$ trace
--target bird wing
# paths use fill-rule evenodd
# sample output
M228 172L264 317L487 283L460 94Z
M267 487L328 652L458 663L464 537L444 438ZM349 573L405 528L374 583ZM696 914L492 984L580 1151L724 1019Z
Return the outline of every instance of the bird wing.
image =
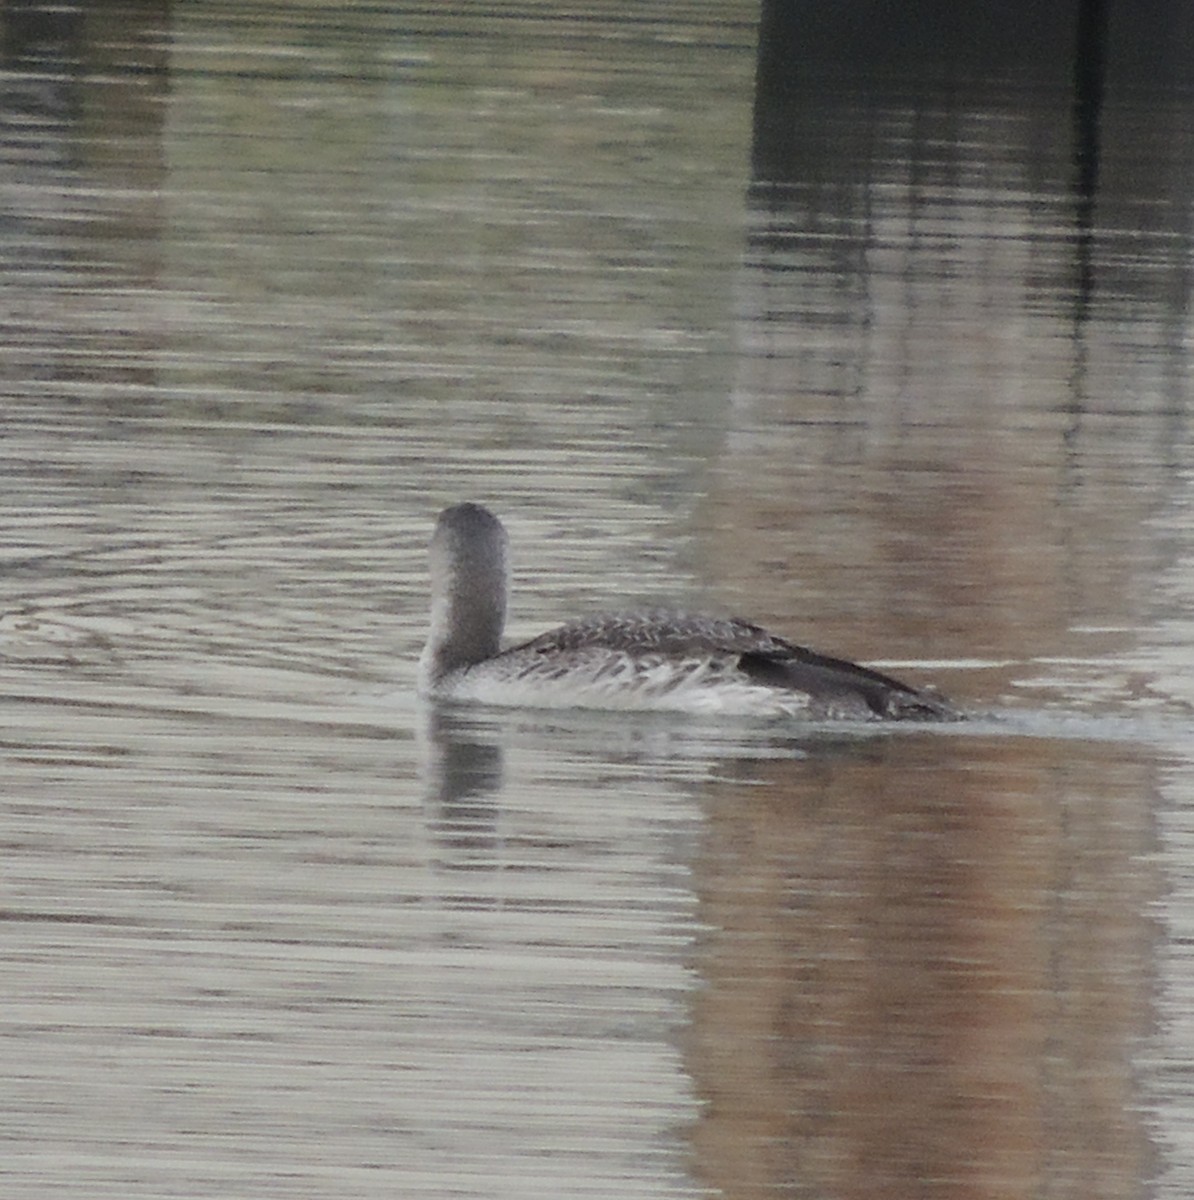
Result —
M665 610L651 610L643 612L610 614L566 624L511 649L510 654L526 652L545 654L602 650L631 655L654 655L691 660L702 656L735 660L738 669L752 682L761 686L805 692L829 703L839 697L847 706L860 700L876 715L890 719L949 718L958 715L945 702L883 673L797 645L742 619L699 616Z

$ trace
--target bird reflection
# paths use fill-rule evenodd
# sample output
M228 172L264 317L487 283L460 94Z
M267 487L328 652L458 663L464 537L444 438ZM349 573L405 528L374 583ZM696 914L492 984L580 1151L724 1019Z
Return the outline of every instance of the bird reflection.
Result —
M440 865L448 869L477 870L492 866L500 841L497 829L498 807L495 797L500 792L504 776L503 749L497 741L487 740L477 722L436 706L424 710L422 731L423 753L424 802L428 813L428 833L444 853Z

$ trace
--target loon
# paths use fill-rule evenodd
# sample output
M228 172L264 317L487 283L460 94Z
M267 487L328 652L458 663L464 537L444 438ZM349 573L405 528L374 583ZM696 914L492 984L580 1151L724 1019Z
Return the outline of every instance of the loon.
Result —
M803 648L742 619L701 616L661 609L614 613L569 623L509 649L500 649L509 593L508 537L501 521L483 506L466 501L441 511L431 542L431 610L429 635L418 666L419 694L431 700L536 708L580 708L799 717L816 720L955 720L960 716L946 701L879 672Z

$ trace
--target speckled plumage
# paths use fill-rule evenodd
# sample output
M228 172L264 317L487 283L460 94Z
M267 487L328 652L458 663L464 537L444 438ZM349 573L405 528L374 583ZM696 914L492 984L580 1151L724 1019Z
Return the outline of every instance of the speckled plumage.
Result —
M497 650L507 591L506 536L499 520L479 505L461 504L442 512L432 544L433 576L432 630L420 664L420 690L430 698L529 707L575 707L802 716L815 719L951 719L957 715L944 701L876 671L805 649L746 621L661 610L608 614L567 624L504 651Z

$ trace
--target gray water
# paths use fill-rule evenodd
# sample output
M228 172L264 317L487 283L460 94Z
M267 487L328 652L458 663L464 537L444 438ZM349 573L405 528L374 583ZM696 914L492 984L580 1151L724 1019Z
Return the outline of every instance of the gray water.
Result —
M0 1189L6 1197L333 1197L1187 1196L1194 1187L1194 622L1190 283L1194 102L1188 92L1108 91L1097 190L1076 169L1066 97L1004 73L945 91L904 83L885 96L815 79L798 111L799 162L782 184L750 178L757 8L748 3L563 7L219 4L75 8L7 29L0 169L2 744L0 915ZM583 714L426 712L412 694L426 608L425 544L438 507L463 497L487 501L509 523L516 566L512 637L606 607L661 602L744 614L804 643L939 685L976 718L944 730L864 732Z

